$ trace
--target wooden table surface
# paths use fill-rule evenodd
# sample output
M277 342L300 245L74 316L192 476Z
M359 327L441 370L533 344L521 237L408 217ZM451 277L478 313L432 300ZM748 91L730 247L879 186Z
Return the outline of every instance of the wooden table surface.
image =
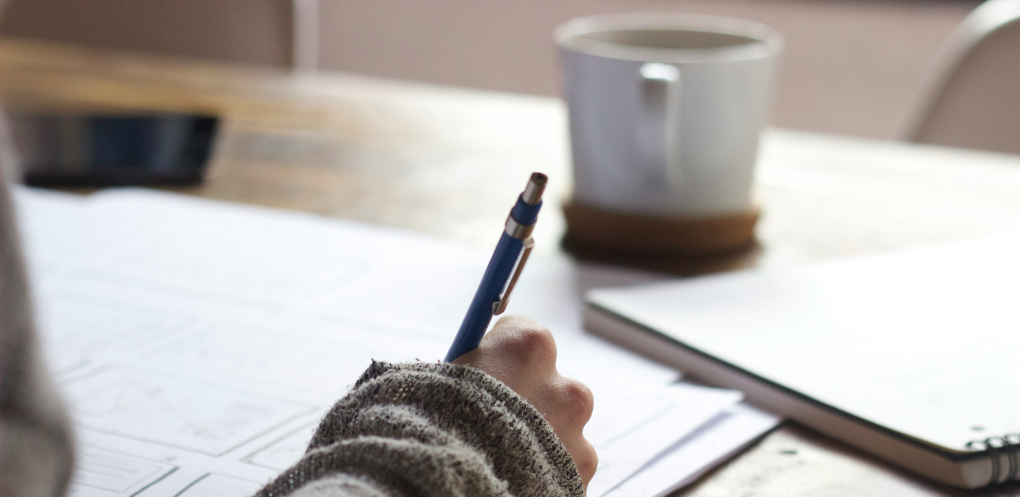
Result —
M550 174L553 198L569 195L570 175L565 110L561 100L439 87L339 74L290 74L258 69L118 53L108 53L8 39L0 42L0 90L8 108L84 108L213 112L225 118L225 129L214 156L208 181L200 186L175 190L200 196L314 212L419 231L488 247L493 243L493 226L501 226L510 203L534 169ZM1020 157L778 130L769 130L764 138L757 174L757 191L765 211L758 232L764 248L757 265L776 267L959 240L1020 227ZM786 423L765 439L679 494L694 496L739 495L864 495L903 496L968 495L1020 495L1020 487L978 492L959 491L927 482L793 423ZM561 212L547 208L535 235L540 251L555 252L564 228Z

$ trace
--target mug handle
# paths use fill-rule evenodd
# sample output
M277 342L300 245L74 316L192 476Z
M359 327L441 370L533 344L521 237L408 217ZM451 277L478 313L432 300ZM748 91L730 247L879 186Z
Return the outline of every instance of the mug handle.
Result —
M664 190L677 183L680 179L679 134L680 122L679 103L681 84L680 71L676 66L662 63L645 63L640 67L641 85L640 110L634 130L638 155L641 159L646 171L646 179L650 188Z

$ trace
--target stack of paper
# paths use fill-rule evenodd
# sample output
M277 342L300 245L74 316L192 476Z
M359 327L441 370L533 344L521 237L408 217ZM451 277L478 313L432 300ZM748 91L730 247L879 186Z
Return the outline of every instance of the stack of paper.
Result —
M490 255L484 250L374 226L133 189L77 197L20 188L15 192L29 257L46 356L69 403L77 427L80 455L73 496L247 496L299 459L320 417L343 394L373 358L390 361L442 359ZM580 326L581 294L587 287L648 281L647 276L577 265L558 257L532 259L516 290L508 311L531 316L551 329L557 339L560 373L581 379L594 391L597 406L584 434L597 448L601 463L587 493L592 496L661 495L688 482L773 427L778 419L741 403L741 393L681 383L674 372L583 333Z

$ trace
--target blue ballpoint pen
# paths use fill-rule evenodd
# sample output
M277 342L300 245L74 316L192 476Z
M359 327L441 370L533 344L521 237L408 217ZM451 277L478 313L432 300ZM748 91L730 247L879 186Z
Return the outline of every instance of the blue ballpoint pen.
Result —
M493 316L500 314L505 310L514 286L534 245L531 235L542 203L541 197L548 179L543 173L533 173L526 187L507 218L503 232L454 341L445 359L445 363L452 361L476 348L487 330Z

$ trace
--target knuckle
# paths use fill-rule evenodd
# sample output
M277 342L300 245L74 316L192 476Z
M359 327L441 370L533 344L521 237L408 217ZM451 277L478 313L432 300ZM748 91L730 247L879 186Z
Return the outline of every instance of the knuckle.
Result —
M586 423L593 411L594 405L594 397L592 391L583 383L575 379L567 378L563 381L561 392L561 400L571 419L581 423Z
M574 457L574 461L582 478L586 480L591 478L595 474L598 464L598 457L597 453L592 445L586 441L583 446Z
M518 357L525 363L531 364L554 365L556 358L556 347L551 332L547 329L540 327L529 327L517 330L508 341L508 345L514 356Z

